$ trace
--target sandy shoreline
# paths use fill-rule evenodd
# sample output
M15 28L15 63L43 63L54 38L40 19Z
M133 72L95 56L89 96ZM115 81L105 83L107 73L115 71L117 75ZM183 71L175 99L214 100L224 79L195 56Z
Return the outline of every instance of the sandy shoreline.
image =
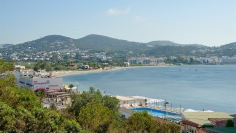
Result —
M95 73L102 72L113 71L122 69L126 70L124 69L136 68L151 67L166 67L171 65L160 65L158 66L137 66L121 67L116 67L105 69L99 70L101 69L91 70L75 70L71 71L73 70L69 71L54 71L52 72L52 76L57 77L61 77L71 75L80 74Z
M116 68L101 70L98 69L94 70L81 70L67 71L54 71L52 72L52 76L57 77L61 77L71 75L80 74L95 73L101 72L112 71L121 69L124 67L114 67Z

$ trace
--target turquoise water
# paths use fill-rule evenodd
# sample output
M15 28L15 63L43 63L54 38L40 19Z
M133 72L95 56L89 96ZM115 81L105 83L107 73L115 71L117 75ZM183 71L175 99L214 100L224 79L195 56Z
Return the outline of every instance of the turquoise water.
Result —
M106 91L106 94L117 95L131 96L136 95L140 95L153 98L162 99L166 99L170 103L172 103L172 107L178 107L181 105L184 109L190 108L196 110L207 110L220 111L230 113L236 113L236 65L201 65L197 66L176 66L154 67L129 68L111 71L96 73L80 74L76 75L64 76L63 79L64 84L72 84L76 85L75 81L79 83L79 91L87 91L91 85L102 92Z
M172 120L174 120L177 121L181 119L182 115L180 114L173 113L171 112L167 112L160 110L158 110L150 108L132 108L131 110L139 112L142 111L146 110L147 112L153 116L158 117L164 118L165 116L173 118L176 118Z

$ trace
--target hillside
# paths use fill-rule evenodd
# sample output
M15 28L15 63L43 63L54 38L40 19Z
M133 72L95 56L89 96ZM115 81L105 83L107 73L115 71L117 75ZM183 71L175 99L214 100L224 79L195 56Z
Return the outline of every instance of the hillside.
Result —
M203 45L197 44L179 44L174 42L168 41L153 41L146 43L133 42L125 40L117 39L105 36L92 34L82 38L76 39L71 38L59 35L52 35L46 36L42 38L20 44L14 45L9 45L6 47L0 48L0 53L7 53L7 55L11 55L11 54L16 52L21 53L30 53L42 51L48 52L51 51L56 51L68 49L72 50L76 49L87 50L91 50L94 52L99 52L104 51L111 54L118 53L124 53L123 55L131 51L139 55L144 54L153 56L176 55L193 55L192 53L196 53L194 55L200 55L203 53L199 52L197 53L200 49L211 48ZM212 54L219 55L216 53L222 49L226 49L222 53L226 54L234 52L232 49L235 49L236 42L224 45L223 45L218 49L214 49L214 52L209 53Z
M13 46L15 44L0 44L0 48L5 48Z
M62 49L75 48L74 45L73 39L59 35L50 35L42 38L31 41L26 42L21 44L18 44L7 47L4 49L0 49L0 51L6 51L11 53L16 52L21 52L25 50L27 50L24 52L28 52L45 51L56 51Z
M146 44L149 44L147 45L160 46L191 46L202 47L206 47L206 46L199 44L179 44L174 42L168 41L152 41Z
M5 49L0 49L3 51L19 52L23 50L34 51L56 51L64 49L73 49L78 48L82 50L93 49L93 50L102 51L122 51L126 52L129 51L138 52L151 49L152 48L148 47L149 45L158 46L184 46L183 44L179 44L169 41L154 41L147 43L132 42L130 41L112 38L110 37L99 35L92 34L78 39L73 39L71 38L59 35L52 35L46 36L42 38L31 41L6 47Z
M152 41L148 43L148 45L152 45L165 46L184 46L182 44L178 44L170 41Z
M234 42L227 44L219 46L222 48L225 49L230 49L231 48L236 49L236 42Z
M125 40L121 40L104 36L98 35L96 35L92 34L94 35L89 35L79 39L75 40L76 46L80 48L81 49L92 49L96 50L113 51L127 51L131 50L133 51L141 49L146 47L147 46L143 44L145 43L130 42Z

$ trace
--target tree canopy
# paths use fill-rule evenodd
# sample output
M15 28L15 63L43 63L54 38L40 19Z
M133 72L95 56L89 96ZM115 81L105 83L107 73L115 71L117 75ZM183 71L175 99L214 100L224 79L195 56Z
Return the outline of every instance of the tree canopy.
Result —
M75 120L71 120L67 119L61 114L54 110L43 108L40 99L33 91L26 89L22 89L15 86L15 76L9 73L0 78L0 131L7 132L39 132L43 133L50 132L84 132L79 124Z

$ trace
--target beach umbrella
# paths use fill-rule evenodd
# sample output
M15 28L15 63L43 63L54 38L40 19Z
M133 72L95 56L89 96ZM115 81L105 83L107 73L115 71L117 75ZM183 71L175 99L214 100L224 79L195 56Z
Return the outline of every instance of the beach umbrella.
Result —
M211 110L204 110L206 111L202 111L205 112L215 112Z
M191 109L187 109L183 112L198 112L195 110Z

